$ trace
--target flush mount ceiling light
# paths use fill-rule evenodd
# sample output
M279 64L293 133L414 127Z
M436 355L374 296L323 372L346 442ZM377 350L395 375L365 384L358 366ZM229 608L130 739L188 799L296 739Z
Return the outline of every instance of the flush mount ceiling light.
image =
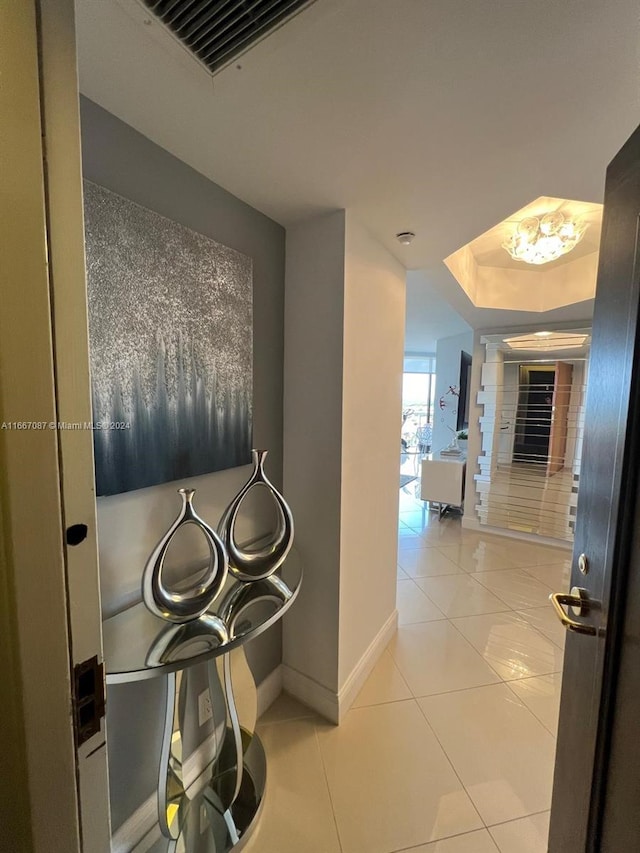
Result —
M395 236L398 242L404 246L410 245L415 236L416 236L414 232L408 231L398 232Z
M540 312L545 312L593 299L595 292L603 205L583 201L546 196L540 196L502 220L445 258L444 263L472 304L478 308ZM560 255L553 251L554 261L542 251L555 243L559 243L564 251L575 246L573 251ZM585 306L586 313L579 316L587 316L590 306Z
M582 219L566 217L559 211L544 214L541 218L527 217L518 224L512 234L502 245L513 259L536 265L546 264L559 258L574 249L581 240L588 226Z
M504 342L511 350L552 351L573 349L585 346L589 339L589 333L551 332L536 332L532 335L528 334L505 338Z

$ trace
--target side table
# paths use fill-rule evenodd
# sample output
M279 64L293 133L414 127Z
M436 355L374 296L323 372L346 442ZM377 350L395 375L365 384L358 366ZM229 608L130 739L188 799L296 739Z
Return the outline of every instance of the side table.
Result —
M453 457L441 456L437 454L430 454L421 461L421 499L425 501L436 502L440 505L439 514L440 520L449 507L462 507L464 499L464 490L466 470L466 456Z
M166 699L162 748L158 760L158 820L153 853L224 853L241 850L257 821L264 799L266 779L266 760L262 744L250 725L244 725L238 710L236 675L248 672L242 647L280 619L295 600L302 580L302 565L294 548L283 565L267 579L246 584L229 575L222 593L202 617L186 624L174 624L155 617L141 602L103 622L104 654L107 685L160 677L166 680ZM194 686L206 687L195 695ZM255 684L250 685L255 697Z

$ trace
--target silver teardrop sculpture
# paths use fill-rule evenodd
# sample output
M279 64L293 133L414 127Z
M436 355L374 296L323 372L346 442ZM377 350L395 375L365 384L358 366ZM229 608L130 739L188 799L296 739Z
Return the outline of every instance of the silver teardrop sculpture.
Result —
M142 592L144 603L153 614L175 623L184 623L198 618L207 611L224 586L228 570L228 559L223 545L216 532L199 517L193 508L192 501L195 490L182 488L177 490L182 499L182 508L177 518L156 546L148 559L143 572L142 585ZM210 555L208 567L204 576L191 588L178 592L168 590L163 583L163 567L166 554L172 539L179 529L185 524L192 524L199 528L208 544Z
M254 469L249 479L226 509L222 516L218 525L218 532L223 542L229 558L229 571L242 581L255 581L265 579L279 568L285 560L292 546L294 537L294 524L291 510L283 497L268 479L264 470L264 463L268 450L252 450L252 456ZM235 534L236 521L242 503L250 490L257 487L267 488L275 503L278 513L277 527L269 541L255 549L243 549L238 546Z

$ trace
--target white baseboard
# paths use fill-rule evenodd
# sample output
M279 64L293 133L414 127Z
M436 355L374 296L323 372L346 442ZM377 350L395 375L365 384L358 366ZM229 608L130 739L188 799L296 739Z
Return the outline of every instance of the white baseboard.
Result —
M391 615L381 628L340 689L338 695L339 723L345 717L353 702L387 646L397 631L398 613L395 608Z
M343 720L361 688L396 631L398 615L395 609L364 653L337 693L287 665L282 665L284 690L299 701L315 710L332 723L338 724Z
M314 710L331 722L338 723L339 719L338 702L337 694L333 691L287 665L282 665L284 691L308 707Z
M257 717L260 718L276 700L282 692L283 688L283 667L280 665L257 685Z

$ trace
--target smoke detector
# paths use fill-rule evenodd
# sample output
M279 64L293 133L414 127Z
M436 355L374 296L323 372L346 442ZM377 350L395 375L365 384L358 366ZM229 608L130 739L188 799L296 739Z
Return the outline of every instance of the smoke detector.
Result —
M413 240L415 236L415 233L410 231L403 231L396 234L396 238L401 245L406 246L410 245Z

